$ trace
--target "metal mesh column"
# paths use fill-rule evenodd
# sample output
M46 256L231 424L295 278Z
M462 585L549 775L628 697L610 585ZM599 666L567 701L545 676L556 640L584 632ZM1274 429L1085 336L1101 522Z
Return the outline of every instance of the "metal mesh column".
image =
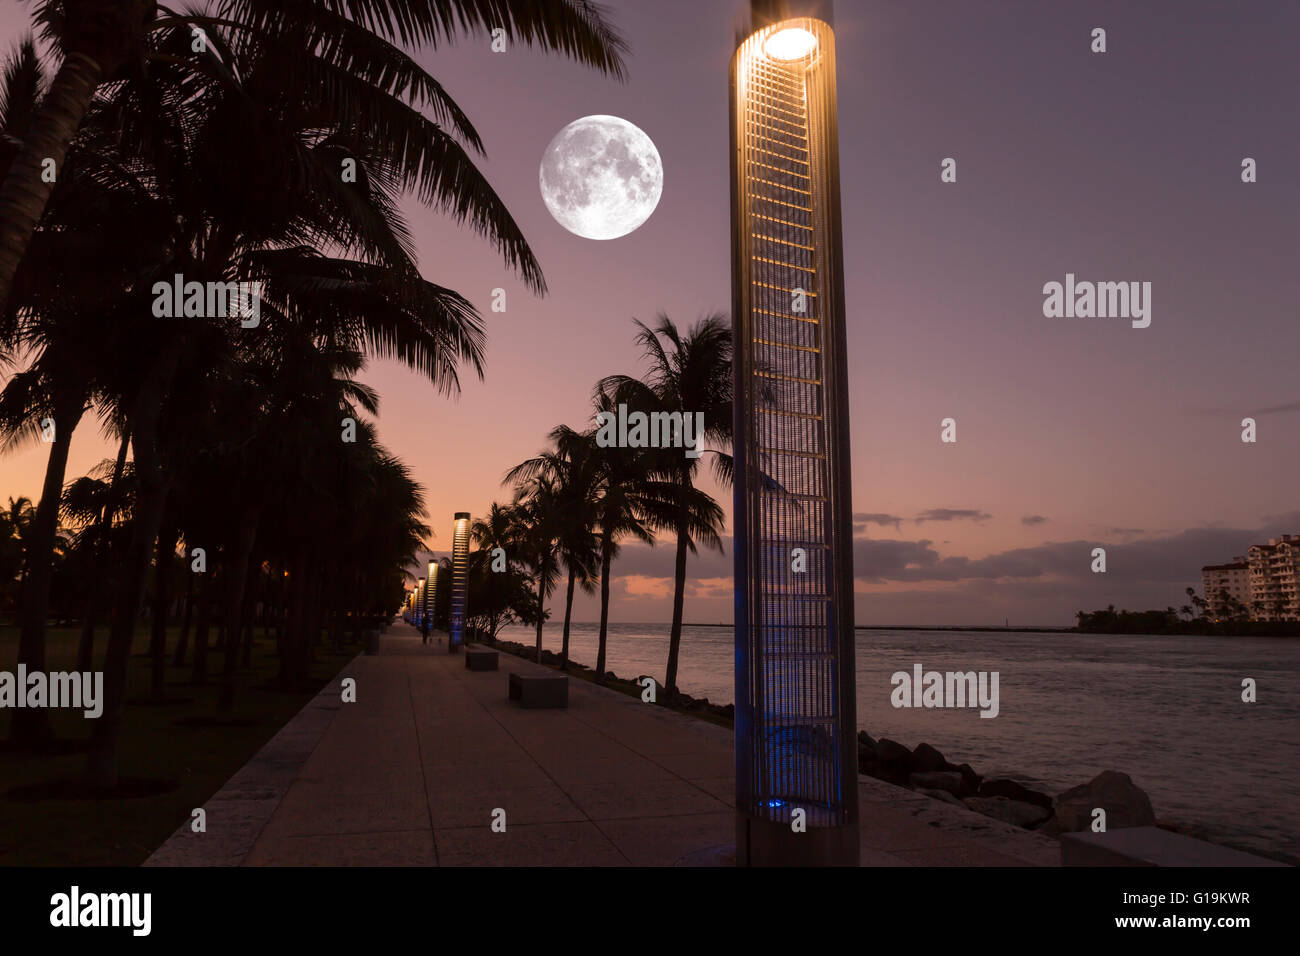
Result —
M441 568L435 560L428 561L426 585L423 605L425 614L429 622L429 631L434 630L434 617L436 610L436 599L438 578Z
M821 18L797 17L769 23L742 40L732 63L733 330L735 349L736 762L737 766L738 863L856 865L858 858L852 542L833 30ZM795 832L796 811L801 809L806 832Z
M454 526L449 621L449 652L454 652L464 644L467 609L468 569L468 558L470 527L470 513L456 513Z

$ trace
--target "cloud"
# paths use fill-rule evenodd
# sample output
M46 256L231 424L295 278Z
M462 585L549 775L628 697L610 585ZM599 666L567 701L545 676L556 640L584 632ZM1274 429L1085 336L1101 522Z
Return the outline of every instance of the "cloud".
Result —
M983 557L940 556L930 540L904 541L857 539L854 546L855 577L870 583L898 582L1022 581L1040 579L1074 583L1084 593L1103 595L1121 581L1127 584L1138 582L1199 586L1201 566L1227 560L1233 555L1242 554L1252 544L1300 526L1300 513L1293 513L1262 527L1247 529L1200 527L1165 536L1123 543L1088 540L1047 543L1033 547L1012 549ZM1108 571L1105 575L1091 573L1091 550L1096 547L1106 547Z
M654 578L641 575L625 575L618 578L622 586L624 596L631 598L647 598L665 600L672 596L673 588L673 578Z
M1021 518L1022 525L1031 526L1035 526L1043 524L1049 520L1045 517L1040 515L1026 515Z
M897 530L901 529L901 523L904 519L900 516L896 516L882 513L854 513L853 520L855 532L864 531L868 525L873 524L884 526L892 526Z
M675 540L670 534L659 540L657 546L649 546L639 543L628 542L622 546L612 564L612 576L617 577L629 577L666 578L671 581L674 576L675 554ZM688 557L687 574L690 579L697 578L731 576L734 572L734 562L731 536L723 536L721 540L724 549L723 553L703 548Z
M1258 416L1276 414L1281 414L1300 411L1300 402L1294 402L1281 405L1268 407L1259 410L1254 414Z
M1239 528L1205 525L1175 533L1140 529L1109 529L1105 538L1053 542L977 557L943 554L943 545L928 539L910 540L854 538L858 624L1000 624L1009 617L1012 624L1070 624L1077 610L1091 610L1113 604L1133 610L1186 604L1185 587L1200 587L1200 568L1244 553L1250 545L1284 533L1300 533L1300 510L1263 519L1257 528ZM611 620L667 621L672 583L674 549L669 545L655 548L629 542L613 565ZM733 562L730 539L724 539L727 554L705 551L689 557L686 614L687 621L729 620L733 602ZM595 621L600 608L597 597L577 596L576 620ZM1092 548L1106 547L1108 573L1091 573ZM1140 540L1116 541L1115 531L1153 535ZM562 589L551 605L558 621L563 615Z
M974 509L953 509L939 508L924 511L914 519L918 524L928 521L935 521L939 522L959 520L972 520L978 522L990 519L993 515Z
M1296 533L1294 529L1300 529L1300 510L1274 515L1265 516L1262 520L1264 525L1277 529L1276 534L1270 534L1270 538L1282 533Z
M1227 414L1257 417L1268 415L1292 413L1300 410L1300 402L1291 402L1257 409L1252 411L1248 405L1234 408L1199 409L1196 414L1207 416L1223 415Z

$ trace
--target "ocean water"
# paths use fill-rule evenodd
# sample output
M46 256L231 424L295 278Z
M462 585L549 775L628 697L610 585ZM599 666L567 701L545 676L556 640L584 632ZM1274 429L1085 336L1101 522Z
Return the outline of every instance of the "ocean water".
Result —
M1208 839L1300 864L1300 639L1090 635L1044 632L962 632L915 630L857 631L856 650L858 726L876 737L890 737L910 747L927 741L954 763L968 762L982 775L1008 776L1055 795L1108 769L1126 773L1150 795L1158 820L1172 822ZM1000 711L995 719L980 718L977 709L895 708L890 703L892 673L911 670L919 662L925 671L998 671ZM720 704L734 701L734 659L731 628L684 627L678 685L685 692ZM663 681L668 642L668 625L610 625L606 667L624 679L649 674ZM571 658L594 666L598 625L577 624L571 634ZM543 646L559 651L562 626L547 624ZM507 628L502 638L533 644L532 628ZM1257 682L1257 703L1241 702L1243 677Z

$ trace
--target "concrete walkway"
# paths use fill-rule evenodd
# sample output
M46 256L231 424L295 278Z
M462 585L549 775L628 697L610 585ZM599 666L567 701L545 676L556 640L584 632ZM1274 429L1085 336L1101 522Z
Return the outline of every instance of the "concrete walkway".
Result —
M507 673L555 672L503 653L499 672L468 672L462 655L447 655L445 643L423 646L415 629L399 623L383 636L379 656L359 656L205 805L207 832L195 834L187 821L145 864L152 865L672 865L703 850L734 842L732 734L729 730L572 678L568 710L522 710L506 700ZM863 776L860 784L863 865L1058 865L1061 851L1055 841ZM340 679L355 678L357 703L340 703ZM493 832L490 824L497 809L506 813L506 832Z

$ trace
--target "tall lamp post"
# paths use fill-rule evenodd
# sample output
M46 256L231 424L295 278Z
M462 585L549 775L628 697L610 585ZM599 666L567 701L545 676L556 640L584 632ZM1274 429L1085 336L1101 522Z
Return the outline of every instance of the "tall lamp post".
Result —
M752 0L750 26L740 34L731 66L732 232L735 417L734 550L735 568L737 864L742 865L856 865L859 860L851 507L834 38L829 0Z
M428 561L425 603L425 611L428 622L428 632L435 630L435 621L438 577L441 569L437 561L432 560Z
M470 513L460 512L454 515L453 545L449 619L449 652L454 653L464 644L467 612L468 561Z

